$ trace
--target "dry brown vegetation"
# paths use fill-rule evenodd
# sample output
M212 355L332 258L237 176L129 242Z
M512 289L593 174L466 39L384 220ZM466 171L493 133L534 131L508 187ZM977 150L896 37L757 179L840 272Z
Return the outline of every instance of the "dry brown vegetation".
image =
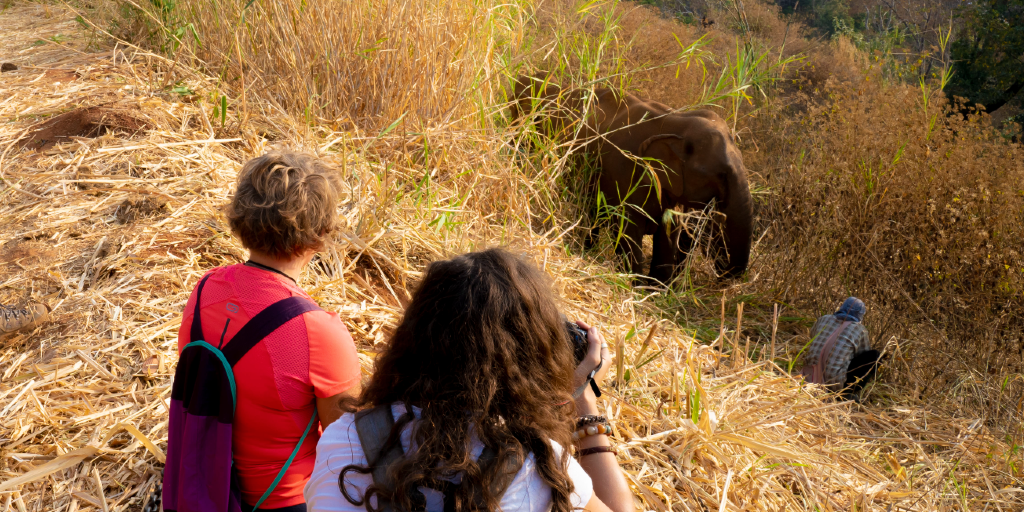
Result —
M911 396L955 403L967 410L979 410L1014 431L1021 420L1020 400L1024 350L1024 257L1020 241L1024 231L1024 154L1019 145L1010 144L982 115L961 116L938 91L926 95L913 87L884 87L866 77L852 85L829 84L806 98L807 110L797 115L780 110L756 123L762 151L750 156L772 189L762 213L766 236L758 265L764 281L761 293L801 309L828 309L831 297L852 293L872 303L872 330L879 341L892 340L893 358L888 370L890 381Z
M313 152L339 168L348 187L339 207L347 227L305 275L301 284L325 307L339 312L353 333L366 369L400 315L403 302L427 262L477 248L505 244L528 255L552 275L569 315L603 325L617 345L616 378L604 404L617 426L615 441L641 511L894 510L1019 510L1024 503L1021 479L1019 362L994 348L1019 326L1021 222L1021 150L986 129L983 118L946 117L941 93L932 94L924 107L919 90L865 81L852 55L801 42L824 67L850 61L844 75L804 70L784 89L807 97L751 94L737 121L745 157L759 193L761 230L748 280L722 286L698 260L685 284L655 293L634 292L608 259L608 247L582 254L566 231L586 209L573 189L578 171L554 147L509 147L517 132L503 125L501 91L508 74L535 68L554 70L571 83L622 72L621 84L678 107L698 100L705 80L698 63L659 67L704 33L629 4L445 2L347 2L303 2L256 2L242 22L239 11L216 11L214 2L185 2L202 49L185 40L166 54L114 43L100 34L75 36L74 14L51 5L20 3L0 16L9 37L0 42L0 59L20 66L0 78L0 304L37 300L54 307L54 323L0 342L0 509L24 511L136 510L159 474L166 435L165 399L170 390L180 310L199 276L210 267L243 261L244 251L230 235L220 213L242 162L276 144ZM868 327L892 355L864 405L838 402L788 376L785 368L806 341L807 323L851 291L869 299ZM148 121L132 130L103 124L42 150L23 147L49 119L98 107ZM120 36L153 34L161 13L112 9L120 3L97 3L116 17ZM707 47L718 59L706 68L713 79L738 46L724 30ZM786 25L763 16L766 52Z

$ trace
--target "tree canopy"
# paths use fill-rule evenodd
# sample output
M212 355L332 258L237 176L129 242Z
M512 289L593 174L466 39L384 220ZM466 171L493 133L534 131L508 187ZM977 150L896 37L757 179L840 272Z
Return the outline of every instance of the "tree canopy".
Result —
M1024 0L973 0L962 5L956 12L959 28L959 32L952 45L952 51L954 75L948 89L949 93L967 98L971 103L981 103L990 113L1010 101L1020 101L1021 91L1024 86Z

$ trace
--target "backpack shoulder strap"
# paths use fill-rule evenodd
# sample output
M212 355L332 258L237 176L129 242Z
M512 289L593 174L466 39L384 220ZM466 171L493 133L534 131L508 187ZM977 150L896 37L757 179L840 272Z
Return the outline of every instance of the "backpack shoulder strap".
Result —
M246 323L224 347L222 351L229 364L233 367L256 345L275 330L294 318L310 311L320 310L319 306L305 298L292 296L278 301L264 309Z
M355 416L356 430L368 464L372 469L372 477L375 484L389 490L393 490L393 484L388 475L388 469L403 457L403 453L400 440L388 452L383 451L395 423L390 403L369 409L357 412ZM378 503L380 512L392 512L393 508L388 501L379 499Z
M395 424L393 413L390 405L381 405L376 407L358 412L355 416L355 423L359 439L368 463L373 469L372 474L374 482L378 485L390 488L391 482L387 475L387 471L390 466L402 458L403 454L400 442L386 452L382 452Z
M202 293L204 287L207 281L213 272L211 272L202 278L196 289L196 299L193 314L193 319L190 331L190 342L200 341L204 339L201 318L200 314Z
M490 485L491 494L499 499L503 496L514 478L518 473L522 466L522 462L513 457L508 459L505 463ZM481 473L486 474L498 461L498 451L490 446L486 445L477 462L480 467ZM479 510L484 510L484 506L482 496L478 493L474 493L474 500Z

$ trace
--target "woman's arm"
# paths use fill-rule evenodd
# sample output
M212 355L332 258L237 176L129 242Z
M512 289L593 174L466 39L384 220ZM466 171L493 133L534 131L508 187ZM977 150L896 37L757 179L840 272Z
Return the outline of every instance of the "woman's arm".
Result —
M341 417L343 413L348 412L352 410L352 404L356 402L359 396L361 390L359 382L350 389L336 395L325 398L316 398L316 406L321 425L323 429Z
M585 507L588 512L634 512L633 497L615 455L609 452L600 452L579 457L580 464L592 480L595 493ZM611 361L604 338L598 330L581 322L576 322L587 331L590 345L588 354L577 370L577 386L601 362L603 366L593 379L599 384L603 381L611 365ZM597 399L588 385L584 392L576 401L578 415L598 415ZM611 446L607 434L585 436L577 445L581 449Z
M592 479L595 493L585 508L591 512L634 512L633 497L614 453L602 452L583 456L578 459L583 468ZM579 415L598 414L595 398L592 391L588 389L583 396L577 401ZM598 434L585 437L579 443L579 449L610 446L610 442L607 436ZM584 407L579 407L581 401L591 402Z

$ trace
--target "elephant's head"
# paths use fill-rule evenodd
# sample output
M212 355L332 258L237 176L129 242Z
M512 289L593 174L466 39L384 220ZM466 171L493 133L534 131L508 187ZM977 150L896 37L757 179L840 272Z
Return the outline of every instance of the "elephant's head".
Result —
M561 90L560 86L552 82L550 76L544 72L532 75L523 75L514 80L511 85L510 112L512 119L518 119L523 115L531 112L539 106L537 102L541 100L548 100L558 95Z
M672 115L659 127L666 133L650 136L640 146L640 156L660 160L665 166L662 185L662 202L664 209L682 205L687 208L701 209L712 200L716 200L717 210L725 216L724 220L716 225L723 235L714 237L720 249L715 256L716 268L720 275L732 277L742 274L747 268L751 246L753 214L751 196L741 155L725 122L717 115L708 111Z

